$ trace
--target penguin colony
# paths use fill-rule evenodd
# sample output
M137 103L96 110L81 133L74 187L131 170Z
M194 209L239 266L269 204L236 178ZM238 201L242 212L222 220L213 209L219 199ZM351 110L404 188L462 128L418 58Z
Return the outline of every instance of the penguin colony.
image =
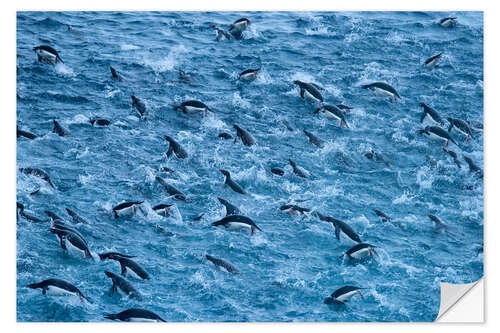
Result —
M420 102L423 112L420 120L421 124L426 118L436 125L424 127L416 132L431 139L445 143L443 151L453 157L457 167L462 168L458 155L448 147L451 143L458 147L457 141L451 136L452 130L465 136L467 141L474 138L473 131L477 131L474 125L460 119L442 117L432 107ZM332 224L336 238L347 237L357 243L340 256L350 260L369 260L375 255L377 246L364 242L355 230L345 222L291 202L278 208L292 216L303 214L310 214L320 220ZM109 296L119 292L140 301L141 293L126 279L127 275L137 279L148 280L156 277L148 275L135 256L116 252L98 253L100 261L110 260L115 261L120 265L120 274L107 271L102 271L110 280L111 285ZM86 259L95 260L87 242L74 226L90 223L71 209L65 208L72 221L72 225L51 211L45 211L51 225L48 231L54 234L63 250L80 253ZM311 101L316 105L311 114L316 114L337 122L339 127L350 128L347 120L351 107L342 104L334 105L326 104L321 93L322 88L316 84L296 80L292 82L299 88L300 97ZM210 225L228 230L246 230L251 236L256 232L265 232L249 217L241 215L240 209L219 196L218 201L225 207L226 216ZM52 277L39 282L35 281L26 287L34 289L41 289L44 295L74 295L84 302L90 302L79 289L67 281ZM104 318L112 320L165 322L162 317L146 309L131 308L116 314L104 314ZM216 31L216 40L238 40L244 37L243 32L252 22L246 18L240 18L230 25L227 31L213 25L209 26ZM367 288L346 285L340 286L324 299L324 304L342 306L355 295L363 296L360 291ZM395 88L384 82L374 82L360 87L380 97L388 98L395 103L402 98ZM214 110L200 101L188 100L172 108L188 115L199 114L206 116ZM141 209L143 201L120 202L111 209L115 219L131 217ZM58 52L50 46L42 45L33 48L39 62L55 65L63 62ZM235 136L228 133L220 133L219 138L228 140L233 139L249 147L257 143L251 133L234 123ZM164 138L169 145L167 157L182 159L189 157L187 151L172 137L165 135ZM238 268L224 260L205 253L206 262L214 265L216 269L232 274L240 274ZM159 176L155 179L169 194L173 200L188 201L188 196ZM57 189L46 171L33 167L19 168L19 172L39 178L52 188ZM239 195L247 195L246 191L231 175L230 171L221 169L225 185ZM35 223L42 223L48 220L28 214L23 204L17 202L17 217ZM131 106L142 119L147 113L147 105L138 96L131 96ZM243 70L239 75L238 80L250 82L256 79L261 68ZM154 212L162 216L169 216L173 205L161 203L153 207ZM479 178L483 177L482 169L475 164L469 156L462 157L469 167L470 172L476 174ZM309 173L298 165L290 157L289 162L295 175L302 178L310 177ZM324 141L304 128L303 132L311 144L322 148ZM426 60L422 65L430 69L435 68L442 56L442 52ZM60 136L72 135L55 118L53 132ZM447 17L436 23L445 28L453 27L457 22L457 18ZM94 118L89 121L93 127L111 125L111 120ZM394 223L391 217L379 210L373 209L374 214L379 217L381 222ZM17 138L23 137L30 140L36 139L37 135L17 128ZM435 223L436 229L443 229L447 227L437 216L427 214L431 221ZM365 154L365 158L386 162L380 154L372 150ZM111 78L121 81L126 79L118 70L110 66ZM180 69L178 82L188 83L194 80ZM285 171L277 167L267 170L278 177L283 176ZM193 219L200 222L203 214ZM157 226L159 231L166 232L163 227ZM164 172L175 172L165 167ZM449 120L447 125L443 118Z

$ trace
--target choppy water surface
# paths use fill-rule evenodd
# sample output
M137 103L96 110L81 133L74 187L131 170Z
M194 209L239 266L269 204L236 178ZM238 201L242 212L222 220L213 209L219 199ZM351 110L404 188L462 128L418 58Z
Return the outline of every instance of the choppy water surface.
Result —
M381 13L290 13L286 12L162 13L122 12L36 13L20 12L17 16L17 121L20 128L40 135L36 140L17 139L17 167L40 167L49 173L58 190L51 189L33 177L17 174L17 198L33 216L44 217L46 208L69 220L64 208L70 207L91 223L77 226L94 253L112 250L130 254L151 274L151 281L129 279L145 298L141 302L107 295L111 284L103 270L119 273L119 265L112 261L91 261L65 254L46 223L33 223L20 218L17 227L17 312L19 321L102 321L104 313L115 313L131 307L144 307L159 314L168 321L432 321L439 310L439 282L466 283L479 279L483 270L483 181L471 174L461 155L470 156L481 168L483 160L482 132L469 142L460 133L452 132L460 147L451 146L463 162L460 170L441 145L414 133L421 128L419 101L432 106L444 116L483 122L483 26L481 13ZM343 235L338 242L331 224L319 221L314 215L290 216L277 208L290 201L347 222L365 241L377 246L380 257L356 263L338 257L355 243ZM347 117L351 129L339 128L336 123L313 114L315 106L301 99L293 79L320 84L326 102L355 107ZM211 227L210 223L223 217L224 211L217 197L228 199L265 231L251 235ZM46 296L25 286L54 276L72 282L91 300L91 304ZM253 21L242 40L216 42L211 22L225 28L241 16ZM322 303L334 290L346 284L364 287L364 300L356 296L342 308L332 308ZM375 81L384 81L395 87L403 99L395 103L376 97L359 86ZM173 112L171 105L190 99L200 99L214 110L208 117ZM124 200L144 200L144 211L129 219L114 219L111 208ZM32 47L46 43L59 51L64 64L53 66L37 62ZM220 132L234 133L234 122L251 132L258 143L251 147L217 138ZM237 276L218 271L203 258L206 252L230 262L241 271ZM162 135L171 135L188 150L189 159L166 158L168 146ZM155 179L158 174L188 195L189 202L173 201ZM224 187L220 168L228 169L249 194L243 196ZM181 216L165 218L154 214L152 205L175 202ZM139 119L131 106L130 94L145 100L148 112L146 120ZM240 71L261 66L261 74L251 84L237 81ZM288 162L289 156L310 173L310 179L295 177ZM440 65L432 71L421 66L426 58L443 51ZM448 232L436 232L427 214L438 215L450 228ZM310 144L301 130L307 129L326 141L323 149ZM445 30L435 23L444 16L458 16L458 25ZM52 119L56 119L72 133L64 138L52 133ZM110 128L93 128L88 119L97 116L112 120ZM376 208L392 216L396 224L381 223L371 209ZM174 82L181 68L197 81L193 84ZM369 160L363 155L372 148L384 156L386 162ZM121 82L110 79L110 64L127 78ZM270 167L285 168L283 178L270 174ZM171 235L159 234L155 225L162 225ZM165 166L176 171L171 175L158 170ZM282 122L287 121L295 130L290 132ZM426 155L438 162L432 168ZM39 195L29 195L42 185ZM200 222L192 219L204 212Z

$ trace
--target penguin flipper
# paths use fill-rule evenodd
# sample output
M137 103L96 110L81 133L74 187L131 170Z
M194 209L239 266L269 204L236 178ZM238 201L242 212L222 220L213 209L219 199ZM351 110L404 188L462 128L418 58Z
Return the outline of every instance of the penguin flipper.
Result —
M116 284L113 282L112 286L109 291L109 297L112 297L117 290Z
M63 250L67 250L67 248L65 244L65 242L63 238L64 237L59 236L60 245Z
M305 99L304 98L304 89L301 88L300 90L300 94L301 98Z
M336 225L334 225L335 231L335 233L337 240L340 240L340 231L341 231L339 227Z
M126 275L127 269L126 271L126 267L120 260L121 269L121 273L124 277Z
M168 150L166 154L168 156L166 157L170 157L171 156L173 152L173 148L172 145L170 145Z
M451 122L450 125L448 128L448 132L452 132L451 131L453 127L453 125Z
M42 294L45 295L46 295L47 291L47 289L48 288L44 287L42 289Z

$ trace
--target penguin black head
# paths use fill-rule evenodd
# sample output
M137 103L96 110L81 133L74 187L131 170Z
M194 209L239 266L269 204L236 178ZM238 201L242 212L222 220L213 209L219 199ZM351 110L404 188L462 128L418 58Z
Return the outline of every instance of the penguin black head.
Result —
M238 130L242 129L236 124L233 124L233 128L237 129Z
M302 81L298 80L294 80L293 83L297 85L299 85L303 83Z
M89 122L90 122L93 127L96 121L96 119L90 119Z
M315 114L320 113L318 112L322 109L320 108L316 108L314 112L312 113Z
M105 317L104 318L112 320L114 320L118 319L118 318L117 314L107 314L103 316Z
M106 275L107 276L110 278L113 278L114 274L108 271L104 271L104 272Z
M454 118L449 117L445 118L449 121L447 122L453 123L454 122Z
M230 175L229 171L222 169L218 170L224 175L228 177L230 176Z
M170 136L164 135L164 139L170 142L172 141L172 138Z
M132 95L131 94L131 98L134 104L135 102L136 104L137 100L136 96Z
M421 103L420 101L419 106L424 107L426 107L426 104L422 102Z

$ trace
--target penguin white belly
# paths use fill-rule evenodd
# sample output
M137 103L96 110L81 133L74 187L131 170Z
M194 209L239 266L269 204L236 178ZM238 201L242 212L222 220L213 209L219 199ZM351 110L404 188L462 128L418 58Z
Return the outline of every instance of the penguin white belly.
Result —
M427 119L431 122L435 124L438 124L439 126L440 122L438 120L434 119L430 113L427 113L426 116Z
M429 132L431 133L427 136L431 139L437 141L447 141L447 139L437 135L435 133Z
M434 59L428 63L427 62L426 67L430 68L434 68L437 64L437 63L439 60L439 58L435 58L437 59Z
M360 259L368 255L370 249L368 248L363 248L351 254L350 256L355 259Z
M205 108L202 108L190 106L185 106L184 108L187 113L205 112Z
M69 240L65 239L65 243L66 247L67 248L69 253L76 255L81 255L85 257L85 251L84 251L81 249L72 244Z
M322 114L325 118L333 120L340 120L340 117L339 117L333 113L329 111L326 111L322 112Z
M161 208L163 209L159 209L155 210L156 213L163 216L168 217L170 215L169 212L169 208Z
M393 97L394 99L395 95L394 94L386 90L378 88L379 87L375 87L373 88L373 92L376 96L383 97Z
M226 224L226 228L229 230L238 230L247 229L251 229L251 227L249 224L238 222L230 222Z
M464 135L468 136L468 134L460 128L456 126L454 126L453 129L454 129L458 132Z
M248 73L241 75L240 79L242 79L248 81L254 80L256 77L256 73L252 72L250 73Z
M311 94L308 90L304 89L304 98L312 100L316 102L319 102L319 99L318 99Z
M343 302L347 301L354 296L357 292L356 289L355 291L351 291L340 296L336 297L337 300Z
M50 296L75 296L75 294L74 293L64 289L54 286L48 286L46 290L46 294Z
M120 210L116 211L119 216L130 216L134 214L136 210L136 206L135 205L131 205L131 206L124 208Z
M44 59L54 62L56 61L56 56L53 54L41 49L38 50L38 55Z
M154 319L146 318L145 318L132 317L127 320L127 321L132 322L159 322L159 321Z
M446 20L440 24L443 27L449 27L453 25L453 20Z
M126 269L126 274L133 277L137 279L142 279L138 274L127 266Z

